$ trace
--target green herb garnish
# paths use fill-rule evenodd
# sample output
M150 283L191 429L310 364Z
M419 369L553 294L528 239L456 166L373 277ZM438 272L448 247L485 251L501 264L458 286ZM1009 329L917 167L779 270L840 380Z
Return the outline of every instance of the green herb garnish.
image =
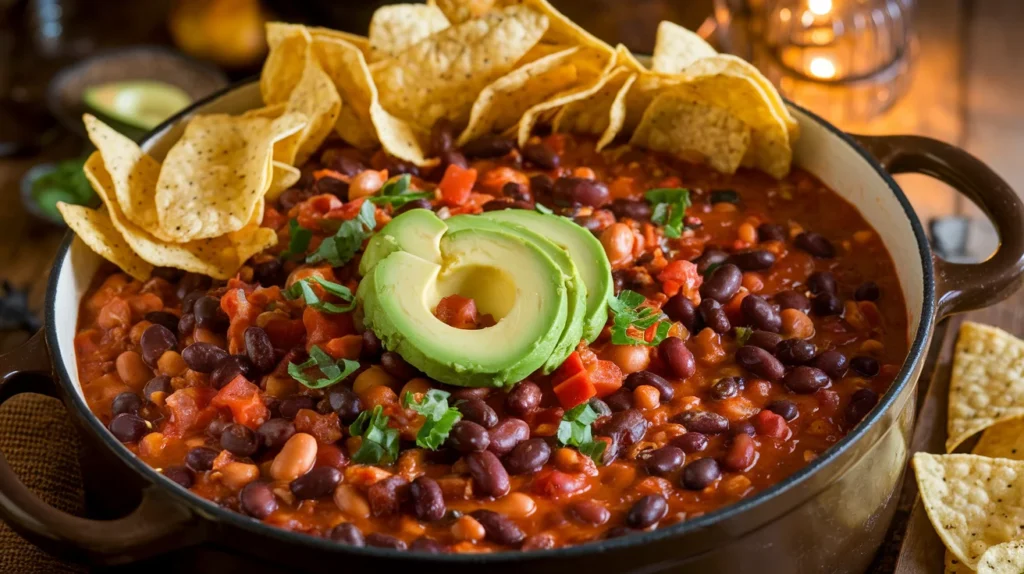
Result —
M663 227L665 236L675 238L680 237L683 229L683 220L685 216L685 211L691 204L688 190L681 188L661 188L649 190L645 194L645 198L653 207L651 221Z
M59 162L53 165L51 169L34 178L31 182L31 197L35 203L47 216L59 220L63 217L56 208L57 202L89 206L96 202L96 195L83 171L84 159L73 159ZM39 170L48 169L40 166Z
M591 426L599 417L597 412L587 403L582 403L564 413L563 417L559 424L556 437L559 443L566 446L577 446L580 452L598 462L607 445L604 441L593 439Z
M734 328L735 330L735 334L737 342L741 346L746 344L753 332L753 328L745 327L738 326Z
M420 402L416 402L412 394L408 392L403 396L403 405L424 416L426 420L417 435L416 442L418 446L432 450L436 450L444 443L453 427L462 417L461 412L453 407L449 407L447 400L451 393L435 389L427 391Z
M614 345L639 345L656 346L667 336L671 326L671 322L662 319L663 315L653 308L641 306L646 300L644 296L630 290L623 290L619 295L608 303L613 312L613 323L611 329L611 340ZM644 339L630 336L628 332L629 327L644 332L656 323L658 325L652 341L648 342Z
M371 235L376 226L375 209L373 202L366 201L361 206L356 218L342 222L333 236L324 239L317 250L306 258L306 263L317 263L326 260L331 266L336 267L346 264L362 246L363 241Z
M376 464L384 462L390 463L396 461L399 453L399 430L388 427L389 417L383 414L383 409L382 405L376 405L372 411L363 411L349 427L349 435L362 437L361 445L352 458L354 462L362 464Z
M550 215L554 213L552 209L538 202L536 202L534 207L536 211L541 213Z
M335 362L333 358L314 344L309 352L310 358L301 364L289 363L287 371L290 376L305 386L312 389L321 389L338 383L356 371L360 366L358 361L343 359ZM305 372L315 366L323 376L312 380Z
M410 190L411 175L407 174L390 179L383 185L378 194L369 198L369 201L375 204L389 204L396 209L412 201L431 198L435 195L431 192L414 192Z
M309 276L296 282L282 293L288 299L295 299L301 296L306 305L322 312L335 314L351 312L356 306L351 290L343 285L325 280L315 276ZM309 283L314 282L323 287L325 291L340 298L348 304L342 305L322 301Z
M281 258L287 259L304 256L306 251L313 236L312 231L300 226L296 218L289 221L289 232L290 238L288 248L280 254Z

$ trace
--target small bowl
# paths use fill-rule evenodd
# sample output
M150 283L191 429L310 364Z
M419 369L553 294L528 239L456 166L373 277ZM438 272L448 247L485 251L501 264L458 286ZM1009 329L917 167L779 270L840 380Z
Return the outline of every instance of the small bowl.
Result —
M32 192L34 183L41 177L55 169L57 165L55 162L44 163L38 164L29 169L22 178L20 184L20 196L22 204L26 212L38 219L47 223L60 227L66 227L66 224L61 217L56 217L41 209Z

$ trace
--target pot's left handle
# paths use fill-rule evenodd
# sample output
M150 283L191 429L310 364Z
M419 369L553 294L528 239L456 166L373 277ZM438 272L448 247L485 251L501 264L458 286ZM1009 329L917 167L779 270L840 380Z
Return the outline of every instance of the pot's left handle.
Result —
M147 488L138 507L128 515L120 519L105 521L80 518L51 507L24 485L0 452L0 517L22 536L49 552L68 558L104 564L124 563L157 554L198 541L201 528L192 512L153 487ZM52 395L54 388L51 362L45 339L41 331L19 348L0 356L0 403L20 392L39 392Z

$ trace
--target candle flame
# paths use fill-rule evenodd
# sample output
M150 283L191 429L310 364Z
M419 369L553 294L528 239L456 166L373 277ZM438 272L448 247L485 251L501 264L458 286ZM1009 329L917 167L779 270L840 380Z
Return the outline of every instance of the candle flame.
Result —
M836 74L835 64L829 59L825 57L814 57L809 64L809 71L812 76L824 79L832 79Z
M808 0L808 7L809 11L816 15L821 16L829 14L832 9L832 0Z

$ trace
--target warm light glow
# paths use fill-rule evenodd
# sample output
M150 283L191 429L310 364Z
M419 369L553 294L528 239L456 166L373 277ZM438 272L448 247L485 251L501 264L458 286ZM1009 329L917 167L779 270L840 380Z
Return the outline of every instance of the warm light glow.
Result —
M808 0L808 9L814 14L820 16L827 15L832 9L832 0Z
M835 65L831 60L825 57L814 57L809 64L809 71L812 76L824 79L829 79L834 77L836 73Z

